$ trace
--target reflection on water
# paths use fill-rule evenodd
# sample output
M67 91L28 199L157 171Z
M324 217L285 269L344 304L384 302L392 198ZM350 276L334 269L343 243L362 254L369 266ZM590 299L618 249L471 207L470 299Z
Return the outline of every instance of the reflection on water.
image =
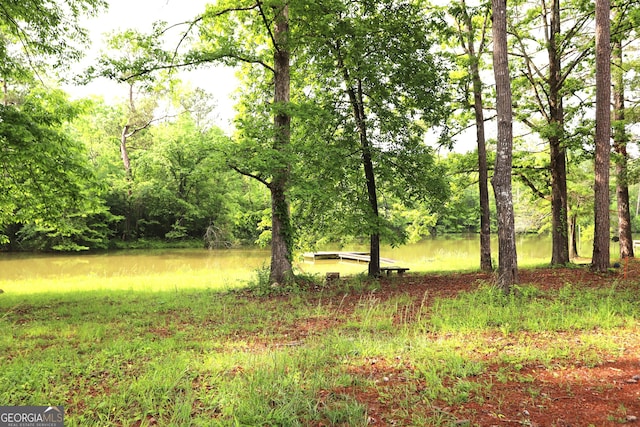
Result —
M58 254L0 254L0 281L68 280L75 278L96 278L107 279L127 277L132 279L163 274L178 274L184 280L191 275L196 280L211 283L246 281L255 276L255 271L269 264L269 249L240 249L218 250L194 249L176 249L172 250L141 250L121 251L99 254L62 255ZM397 261L397 265L409 268L413 271L450 271L479 269L479 243L478 236L451 236L428 239L419 243L393 248L384 245L380 255ZM517 250L520 265L544 264L550 261L551 245L550 237L519 236L517 240ZM300 254L295 261L297 270L311 274L323 274L329 271L338 272L342 275L356 274L366 272L368 264L344 261L305 261ZM368 251L367 245L352 245L344 248L326 247L321 250ZM497 260L497 245L495 240L492 244L493 258Z
M479 235L450 235L426 239L418 243L396 247L382 246L380 256L396 260L398 266L409 267L414 272L475 270L479 269L480 258ZM519 235L516 242L519 264L523 266L544 264L550 262L551 256L551 237L533 235ZM337 271L347 274L366 271L366 264L340 263L325 261L319 262L314 263L304 262L301 267L304 271L314 272ZM363 251L368 251L368 245L351 245L343 248L337 247L322 248L322 250ZM497 266L497 241L494 237L492 244L492 256L494 260L494 266ZM348 267L342 264L350 264Z
M101 277L128 276L142 276L179 271L209 270L213 273L238 270L255 270L268 261L269 251L258 249L209 250L201 249L171 249L169 250L141 250L121 251L99 254L80 254L76 255L56 254L0 254L0 278L6 280L78 276L97 276Z

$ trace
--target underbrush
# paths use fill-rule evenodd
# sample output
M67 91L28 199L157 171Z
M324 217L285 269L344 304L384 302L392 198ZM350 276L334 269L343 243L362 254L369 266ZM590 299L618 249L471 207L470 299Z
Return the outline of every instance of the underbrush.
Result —
M270 270L267 265L263 265L260 269L255 270L253 278L248 281L248 290L255 296L263 297L325 291L334 293L347 292L363 292L379 288L379 282L372 280L365 274L359 274L347 277L340 280L331 280L319 274L307 273L296 271L294 276L282 283L271 283L270 278Z

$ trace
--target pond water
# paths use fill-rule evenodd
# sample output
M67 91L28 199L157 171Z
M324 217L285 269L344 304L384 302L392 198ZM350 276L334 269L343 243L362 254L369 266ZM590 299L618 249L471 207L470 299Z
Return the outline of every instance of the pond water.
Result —
M171 249L167 250L139 250L119 251L96 254L0 254L0 289L18 292L33 292L56 289L71 290L94 289L136 289L155 290L199 287L212 288L241 286L256 276L256 271L269 265L269 249L239 249L217 250L195 249ZM439 237L394 248L383 245L380 256L395 260L398 266L407 267L414 271L450 271L479 269L479 248L478 235ZM551 244L550 237L518 236L517 243L519 266L547 264L550 260ZM296 258L296 270L311 274L322 274L331 271L346 275L366 272L368 264L346 261L308 261L299 254ZM326 247L321 250L368 251L367 245L351 245L343 248ZM492 242L493 258L497 260L497 244Z

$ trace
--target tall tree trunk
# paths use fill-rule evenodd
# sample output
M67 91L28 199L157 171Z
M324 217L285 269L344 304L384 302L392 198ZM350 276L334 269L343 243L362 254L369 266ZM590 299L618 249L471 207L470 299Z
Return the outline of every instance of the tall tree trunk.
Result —
M129 126L128 124L123 127L120 140L120 152L125 172L125 177L127 189L125 196L125 207L124 222L121 239L123 240L127 240L132 236L133 222L132 195L133 181L127 143L129 136Z
M596 0L596 111L595 150L595 161L594 208L595 224L592 263L592 267L595 271L604 272L610 267L610 229L609 206L610 202L609 191L609 181L611 121L610 112L611 93L610 62L610 0Z
M128 124L123 127L121 134L120 143L120 151L127 180L131 180L131 169L130 160L128 152L127 142L129 137L129 126Z
M270 185L271 201L271 210L272 228L270 274L269 282L272 284L276 283L281 284L286 283L292 279L292 239L290 221L289 206L286 194L286 187L283 180L276 184L274 180Z
M136 131L131 132L132 124L131 126L132 118L135 114L136 110L134 99L134 85L130 82L128 89L128 96L130 116L127 120L127 124L123 127L120 138L120 152L123 163L127 188L127 192L125 196L125 204L124 227L122 235L122 240L128 240L133 234L134 225L132 201L133 185L133 180L128 145L129 139Z
M560 10L560 0L553 1L547 48L549 63L549 103L550 123L553 128L552 135L549 139L550 147L550 160L552 193L551 197L552 213L552 255L551 264L556 265L569 263L568 227L567 214L566 150L564 146L564 113L562 99L560 93L561 79L561 59L558 53L558 37L561 31Z
M120 147L121 157L125 171L127 180L131 181L132 178L130 160L128 152L128 139L134 135L138 130L135 126L132 125L132 121L136 114L136 107L134 97L134 84L129 82L128 88L129 118L127 119L127 123L122 129L120 141ZM131 191L129 188L129 195L131 195Z
M365 114L364 100L364 96L361 79L351 77L348 70L345 65L342 54L340 42L338 39L332 47L337 57L338 67L342 72L354 119L358 130L363 170L364 171L371 217L370 244L370 261L368 267L368 275L371 277L380 277L380 252L379 213L375 175L372 156L372 147L368 137L368 133Z
M563 265L570 262L569 254L567 204L566 160L566 151L560 139L554 136L550 138L551 173L552 191L552 196L551 200L552 208L552 254L551 265Z
M625 128L624 81L622 46L622 42L619 35L613 43L612 60L614 64L616 64L614 76L614 91L613 95L614 101L613 122L614 138L614 148L616 155L615 161L616 167L616 184L618 227L618 232L621 258L634 257L633 242L631 227L631 222L627 170L629 157L627 150L627 136Z
M368 270L369 277L380 277L380 253L379 212L374 169L372 157L372 147L368 137L365 118L364 103L364 97L362 89L362 81L358 79L358 91L356 95L357 101L353 108L358 110L356 117L359 130L362 155L362 161L365 177L368 197L373 223L373 228L370 233L370 260Z
M5 107L8 106L8 83L6 78L5 77L2 81L3 93L3 104Z
M498 286L506 293L510 292L512 285L518 282L517 255L515 240L515 226L511 180L512 168L513 131L512 126L512 105L510 81L508 63L506 23L506 0L492 0L493 22L493 38L494 42L493 61L496 86L496 102L498 129L496 161L494 175L492 181L496 202L498 222L499 262L498 273Z
M570 237L569 246L569 253L570 259L574 259L579 257L579 253L577 243L577 238L578 234L577 229L577 214L573 214L569 216L569 233Z
M287 197L287 189L290 172L288 165L278 168L273 174L273 178L269 185L271 196L271 208L272 230L270 275L269 279L270 283L284 283L292 279L292 244L293 240L289 205ZM274 141L274 150L282 152L287 151L290 144L290 129L291 119L286 107L290 100L290 55L288 43L289 24L288 19L288 5L279 3L276 7L276 16L274 30L274 80L275 84L274 95L274 102L276 110L274 121L275 132Z
M467 32L466 48L470 61L470 72L472 80L473 93L474 97L474 106L478 157L480 213L480 266L483 271L492 271L491 248L490 211L488 189L488 172L483 110L482 82L479 70L479 59L475 51L474 35L471 17L467 12L465 1L461 1L464 13L465 24Z

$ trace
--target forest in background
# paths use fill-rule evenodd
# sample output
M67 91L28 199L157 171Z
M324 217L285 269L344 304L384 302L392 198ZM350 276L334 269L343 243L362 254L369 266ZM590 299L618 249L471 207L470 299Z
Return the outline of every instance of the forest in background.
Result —
M187 23L157 23L149 34L128 30L109 36L102 57L81 76L64 75L69 63L81 57L87 32L76 25L78 16L101 12L107 4L99 0L74 0L64 4L51 1L10 5L0 11L2 103L0 107L0 147L3 172L0 195L0 242L4 250L71 251L141 246L160 241L173 246L195 241L209 247L272 243L274 219L285 250L374 238L396 245L437 233L482 232L480 183L491 179L495 160L495 92L491 64L491 4L457 1L437 6L425 1L368 0L358 1L218 1ZM513 198L517 232L562 234L570 243L579 231L581 240L593 238L595 89L594 3L573 0L553 3L513 2L508 12L510 75L514 101ZM612 153L611 212L618 211L620 186L627 189L631 231L639 229L638 164L628 153L636 151L638 64L636 36L637 3L612 2ZM211 124L215 95L181 83L175 70L222 64L237 67L241 86L237 98L235 128L229 133ZM98 98L75 100L57 87L63 77L82 82L103 77L120 83L123 102L111 106ZM456 144L483 137L482 145L465 155L455 152ZM491 233L497 230L492 196L488 202ZM611 236L618 238L619 217L611 215ZM483 123L488 137L479 134Z

